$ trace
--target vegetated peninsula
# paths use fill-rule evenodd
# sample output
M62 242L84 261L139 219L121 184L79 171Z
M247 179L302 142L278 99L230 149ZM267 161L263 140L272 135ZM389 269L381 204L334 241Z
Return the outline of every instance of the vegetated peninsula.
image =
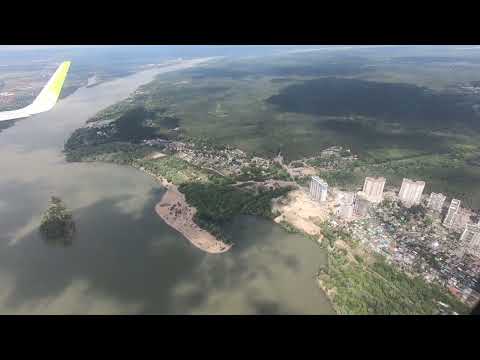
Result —
M285 170L273 161L247 155L237 149L218 146L203 139L183 139L184 142L161 139L154 139L131 142L113 140L105 143L106 133L88 127L76 130L66 144L65 151L68 161L105 161L132 166L156 178L167 190L155 208L156 212L168 224L181 233L197 247L209 253L219 253L229 250L232 245L231 240L222 228L237 215L256 215L272 218L272 199L283 195L296 185ZM111 133L118 134L117 123L110 125L115 129ZM101 136L101 143L96 143L99 132Z
M386 176L391 190L397 194L402 177L423 178L432 190L463 198L472 205L480 203L473 186L480 177L479 170L466 164L480 156L474 114L467 109L471 104L451 105L450 110L462 115L461 126L453 131L451 120L456 114L450 113L438 118L443 124L436 124L435 104L448 102L455 104L462 95L438 94L413 86L382 85L376 72L374 83L364 79L371 75L349 66L348 76L362 75L362 80L354 81L331 78L337 68L325 67L326 79L314 80L319 74L312 70L301 72L292 68L279 79L280 73L265 71L262 67L233 72L219 66L214 68L169 74L140 88L129 98L104 110L88 121L86 126L75 131L64 146L67 161L104 161L133 166L154 176L167 185L167 191L156 207L157 213L201 250L221 253L231 248L231 242L224 230L224 225L238 215L249 214L270 218L289 231L301 233L320 244L328 254L328 267L319 270L318 281L340 314L432 314L469 312L464 299L448 293L449 284L443 272L428 278L433 265L429 263L432 249L425 242L432 237L459 238L458 234L443 229L440 233L427 225L421 228L426 234L417 231L414 246L422 247L422 251L409 250L404 238L398 239L400 257L388 257L376 244L378 227L393 228L391 224L384 224L383 213L390 211L392 218L402 224L409 215L402 210L386 210L384 204L373 206L381 212L344 221L340 193L359 190L366 176ZM395 95L399 103L421 101L421 123L409 108L371 110L372 103L357 98L367 93L366 88L381 94L383 88ZM309 198L308 185L315 174L328 182L330 200L323 204ZM335 101L354 101L341 107L327 95L330 88L337 93ZM416 261L403 264L401 258L412 251ZM413 232L406 225L401 234L410 242ZM304 98L311 106L294 107L299 97ZM316 107L317 95L323 97L323 107Z
M43 215L39 229L47 242L52 243L56 243L69 244L72 240L75 230L75 225L71 213L69 212L60 198L52 196L49 202L48 207Z
M164 185L167 190L155 207L157 214L169 225L178 231L194 245L204 251L211 253L221 253L227 251L231 248L231 244L229 244L224 241L218 239L209 232L203 229L195 223L195 217L197 212L196 208L189 205L186 200L184 194L181 193L175 185L164 181Z
M271 199L280 196L296 184L292 182L269 182L273 180L289 180L290 176L280 165L271 160L248 154L238 149L213 142L204 137L188 137L179 128L179 119L171 110L153 105L148 107L138 105L137 101L145 95L145 91L142 87L128 99L104 110L88 121L86 126L75 131L65 144L65 153L68 161L104 161L130 165L155 177L166 186L166 192L156 207L157 213L171 226L180 232L196 246L207 252L214 253L223 252L231 248L231 241L223 230L225 224L238 215L259 215L272 218Z

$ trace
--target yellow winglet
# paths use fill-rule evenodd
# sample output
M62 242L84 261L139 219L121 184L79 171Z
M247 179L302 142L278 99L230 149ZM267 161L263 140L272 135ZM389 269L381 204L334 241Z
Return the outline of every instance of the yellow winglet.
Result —
M52 78L52 82L49 87L49 91L58 99L69 69L71 62L69 61L64 61L60 66Z
M53 75L39 94L35 99L32 104L20 109L11 111L0 112L0 121L4 121L9 120L28 117L32 115L37 114L51 110L55 105L59 97L71 63L70 61L64 61L57 69Z
M28 108L28 110L31 114L35 114L43 112L48 111L53 108L57 101L59 97L71 63L70 61L65 61L59 66L53 75L45 86L34 101Z

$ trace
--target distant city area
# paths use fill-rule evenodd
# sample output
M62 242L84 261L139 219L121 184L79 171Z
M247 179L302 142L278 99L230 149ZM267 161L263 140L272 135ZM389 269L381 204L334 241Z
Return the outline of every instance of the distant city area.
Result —
M326 180L315 174L344 167L359 159L351 150L340 146L333 146L323 150L318 156L300 159L286 163L280 153L272 159L253 156L239 149L227 146L219 146L209 142L169 140L158 138L139 141L136 151L142 149L146 161L136 160L131 164L153 175L162 174L158 168L152 170L150 163L164 161L170 158L175 158L224 178L227 182L236 179L236 185L248 190L251 186L258 189L273 190L287 186L293 189L289 194L274 201L272 211L275 216L274 221L288 228L292 227L321 241L324 224L348 233L354 241L382 256L390 263L411 276L420 276L428 283L437 284L468 306L474 306L480 298L478 279L480 272L480 226L477 215L471 210L460 206L461 200L452 199L450 204L446 204L446 195L433 192L428 196L423 193L426 182L404 178L399 189L388 185L386 177L366 177L361 191L349 191L329 186ZM114 159L97 154L82 153L85 145L92 146L103 143L113 136L118 136L118 130L110 122L99 119L89 123L67 142L67 158L76 159L80 156L85 160L104 160L123 163L122 158ZM173 182L183 182L185 167L174 165L178 172L171 178ZM449 306L440 301L445 307L444 313L453 313ZM172 128L171 133L177 133L179 128ZM196 180L201 178L192 174Z
M382 177L375 178L366 177L362 191L348 192L333 188L329 188L327 183L315 175L310 182L310 196L323 207L329 209L332 216L329 221L333 226L342 228L350 233L363 244L368 246L408 273L421 274L426 281L438 283L446 288L459 299L472 306L480 300L480 287L478 281L480 274L480 224L478 215L469 209L461 207L461 200L452 198L450 204L445 204L446 195L432 192L429 196L423 194L425 182L404 178L400 188L389 187L384 191L386 179Z

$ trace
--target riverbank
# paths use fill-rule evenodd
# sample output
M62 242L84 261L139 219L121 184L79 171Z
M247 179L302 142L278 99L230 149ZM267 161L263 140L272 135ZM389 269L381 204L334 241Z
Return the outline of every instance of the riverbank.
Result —
M158 156L163 153L148 147L142 147L123 143L111 148L111 153L96 155L95 148L91 156L83 149L66 147L67 160L95 162L96 161L112 162L122 165L129 165L151 176L168 189L159 206L156 207L157 214L172 227L184 235L192 244L209 253L219 253L227 251L231 248L229 237L223 230L223 225L238 215L256 215L272 219L272 199L285 195L290 189L292 182L270 180L259 183L252 181L248 184L239 184L245 186L235 186L230 178L223 177L170 155Z
M218 239L207 231L201 228L195 223L193 219L197 211L195 207L190 206L186 201L185 196L178 190L177 186L169 182L165 179L142 168L140 170L153 177L165 187L166 191L159 202L155 206L156 213L170 226L179 232L195 246L204 251L211 254L216 254L228 251L233 246L230 244L226 244Z
M202 229L194 222L193 218L197 211L194 207L189 206L186 201L184 195L179 192L175 185L171 184L167 189L161 200L155 207L157 214L170 226L178 231L194 245L198 248L206 252L213 254L223 253L229 250L232 245L228 245L219 240L207 231Z
M245 216L228 223L228 233L234 234L234 250L215 256L201 251L160 219L154 209L164 192L156 180L132 167L97 161L93 163L65 163L61 153L65 140L95 112L123 98L138 87L138 75L80 90L57 105L53 111L38 115L39 121L33 119L18 122L5 133L0 133L1 165L3 172L0 180L2 191L0 214L3 244L0 254L0 288L0 313L9 314L204 314L288 314L329 315L334 312L312 277L326 260L314 243L294 234L288 233L271 221L253 216ZM52 193L62 197L73 213L77 228L72 246L54 248L41 239L37 230L41 215ZM78 278L80 273L81 281L65 281ZM173 168L169 174L182 171Z
M317 237L321 242L322 236L320 226L316 225L329 217L329 208L323 206L317 202L312 200L308 194L304 189L298 188L295 190L290 192L284 197L279 199L274 203L273 210L278 216L273 220L277 223L285 222L292 226L301 232L311 236Z

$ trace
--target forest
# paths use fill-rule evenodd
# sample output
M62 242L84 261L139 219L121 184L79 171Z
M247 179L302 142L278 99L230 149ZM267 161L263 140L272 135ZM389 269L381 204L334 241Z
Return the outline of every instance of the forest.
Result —
M267 218L272 218L271 204L271 200L285 194L292 189L286 187L274 190L260 190L256 193L248 191L229 185L206 183L197 183L193 182L180 185L179 189L185 196L188 203L196 208L197 212L194 219L197 224L223 239L229 241L221 227L236 216L241 215L255 215Z

